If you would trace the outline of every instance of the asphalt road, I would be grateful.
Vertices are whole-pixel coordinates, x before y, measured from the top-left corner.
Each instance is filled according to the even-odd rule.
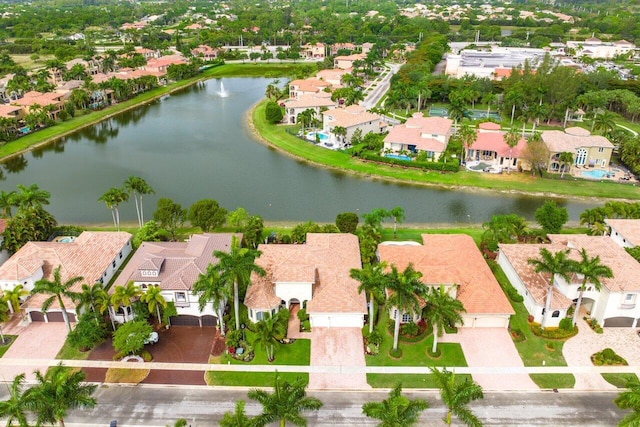
[[[110,420],[118,420],[118,427],[140,426],[151,427],[171,425],[179,418],[186,418],[193,427],[215,426],[225,412],[232,411],[236,400],[247,400],[245,391],[194,387],[190,388],[166,386],[101,386],[96,392],[98,406],[90,410],[72,411],[65,420],[67,427],[109,426]],[[473,404],[473,410],[487,426],[582,426],[615,426],[623,415],[612,402],[617,393],[597,392],[564,392],[512,393],[486,393],[484,399]],[[323,401],[324,405],[320,411],[306,415],[310,426],[375,426],[376,422],[361,415],[361,407],[364,402],[385,399],[387,391],[349,392],[337,392],[326,391],[309,393]],[[425,398],[431,407],[422,414],[420,425],[438,426],[443,424],[441,420],[445,413],[437,391],[423,392],[406,392],[407,396]],[[247,401],[246,411],[250,416],[260,412],[260,406],[252,401]],[[7,390],[0,386],[0,399],[6,398]]]

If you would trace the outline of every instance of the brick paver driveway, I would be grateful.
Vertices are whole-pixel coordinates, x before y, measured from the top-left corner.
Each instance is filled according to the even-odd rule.
[[[54,359],[62,347],[67,335],[66,325],[62,322],[53,322],[49,323],[41,322],[35,322],[21,325],[19,319],[15,318],[4,328],[3,333],[10,335],[18,335],[17,339],[8,350],[3,357],[7,359]],[[27,380],[33,380],[35,377],[32,372],[37,369],[42,372],[46,371],[47,366],[34,366],[25,367],[15,367],[7,366],[3,368],[0,374],[0,380],[5,381],[12,381],[15,376],[21,373],[25,373]]]
[[[506,328],[460,328],[457,334],[447,334],[442,338],[442,342],[456,342],[460,343],[469,367],[500,368],[505,368],[505,373],[500,375],[490,374],[474,374],[472,378],[486,390],[539,390],[537,386],[527,374],[518,374],[508,373],[510,367],[524,367],[523,363]]]
[[[332,366],[339,367],[341,373],[317,373],[311,372],[309,376],[309,389],[365,389],[370,388],[366,380],[366,373],[349,373],[349,367],[366,367],[362,331],[358,328],[314,328],[311,334],[311,367],[318,366]]]

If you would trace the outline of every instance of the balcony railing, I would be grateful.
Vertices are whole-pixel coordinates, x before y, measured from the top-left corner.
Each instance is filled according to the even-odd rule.
[[[621,303],[620,309],[626,310],[630,309],[634,309],[636,307],[636,303],[623,303],[622,305]]]

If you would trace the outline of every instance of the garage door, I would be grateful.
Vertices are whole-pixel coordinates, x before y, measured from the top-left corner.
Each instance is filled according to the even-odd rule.
[[[504,328],[508,327],[508,318],[499,316],[484,316],[480,317],[476,316],[463,316],[464,323],[463,327],[468,328]]]
[[[612,317],[614,318],[605,319],[603,325],[605,327],[632,327],[635,319],[634,318],[624,317]]]
[[[364,315],[317,315],[313,314],[315,315],[310,315],[310,322],[312,327],[351,327],[362,328],[364,323],[363,322]]]
[[[41,312],[37,311],[33,311],[29,313],[29,314],[33,322],[44,322],[45,320],[44,314]]]
[[[49,322],[64,322],[64,320],[62,312],[56,312],[48,312],[47,315]],[[75,322],[75,316],[74,314],[68,313],[68,317],[70,322]]]
[[[215,316],[211,315],[205,315],[203,316],[202,317],[202,326],[208,326],[215,327],[217,324],[217,319]]]
[[[170,319],[170,324],[173,326],[200,326],[199,318],[197,316],[183,315],[172,317]]]

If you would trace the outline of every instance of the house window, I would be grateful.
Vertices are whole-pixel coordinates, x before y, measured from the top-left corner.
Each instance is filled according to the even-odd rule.
[[[552,314],[552,317],[555,318],[559,317],[560,316],[560,312],[559,310],[555,310]]]
[[[116,262],[115,259],[112,263],[113,268],[117,267],[116,266]]]
[[[599,153],[603,153],[604,152],[604,148],[603,147],[599,147],[598,150]]]
[[[119,253],[119,258],[122,258],[123,256],[122,252]]]
[[[626,294],[625,297],[625,303],[630,304],[631,304],[635,303],[636,295],[637,294]]]
[[[413,317],[411,314],[405,313],[402,316],[402,322],[400,323],[406,323],[413,322]]]
[[[263,320],[264,316],[264,312],[260,311],[257,311],[256,314],[256,320],[260,321]]]
[[[187,302],[186,292],[176,292],[175,294],[175,298],[176,302],[185,303]]]
[[[586,163],[587,155],[587,150],[583,148],[579,148],[577,151],[575,160],[574,164],[582,166]]]

